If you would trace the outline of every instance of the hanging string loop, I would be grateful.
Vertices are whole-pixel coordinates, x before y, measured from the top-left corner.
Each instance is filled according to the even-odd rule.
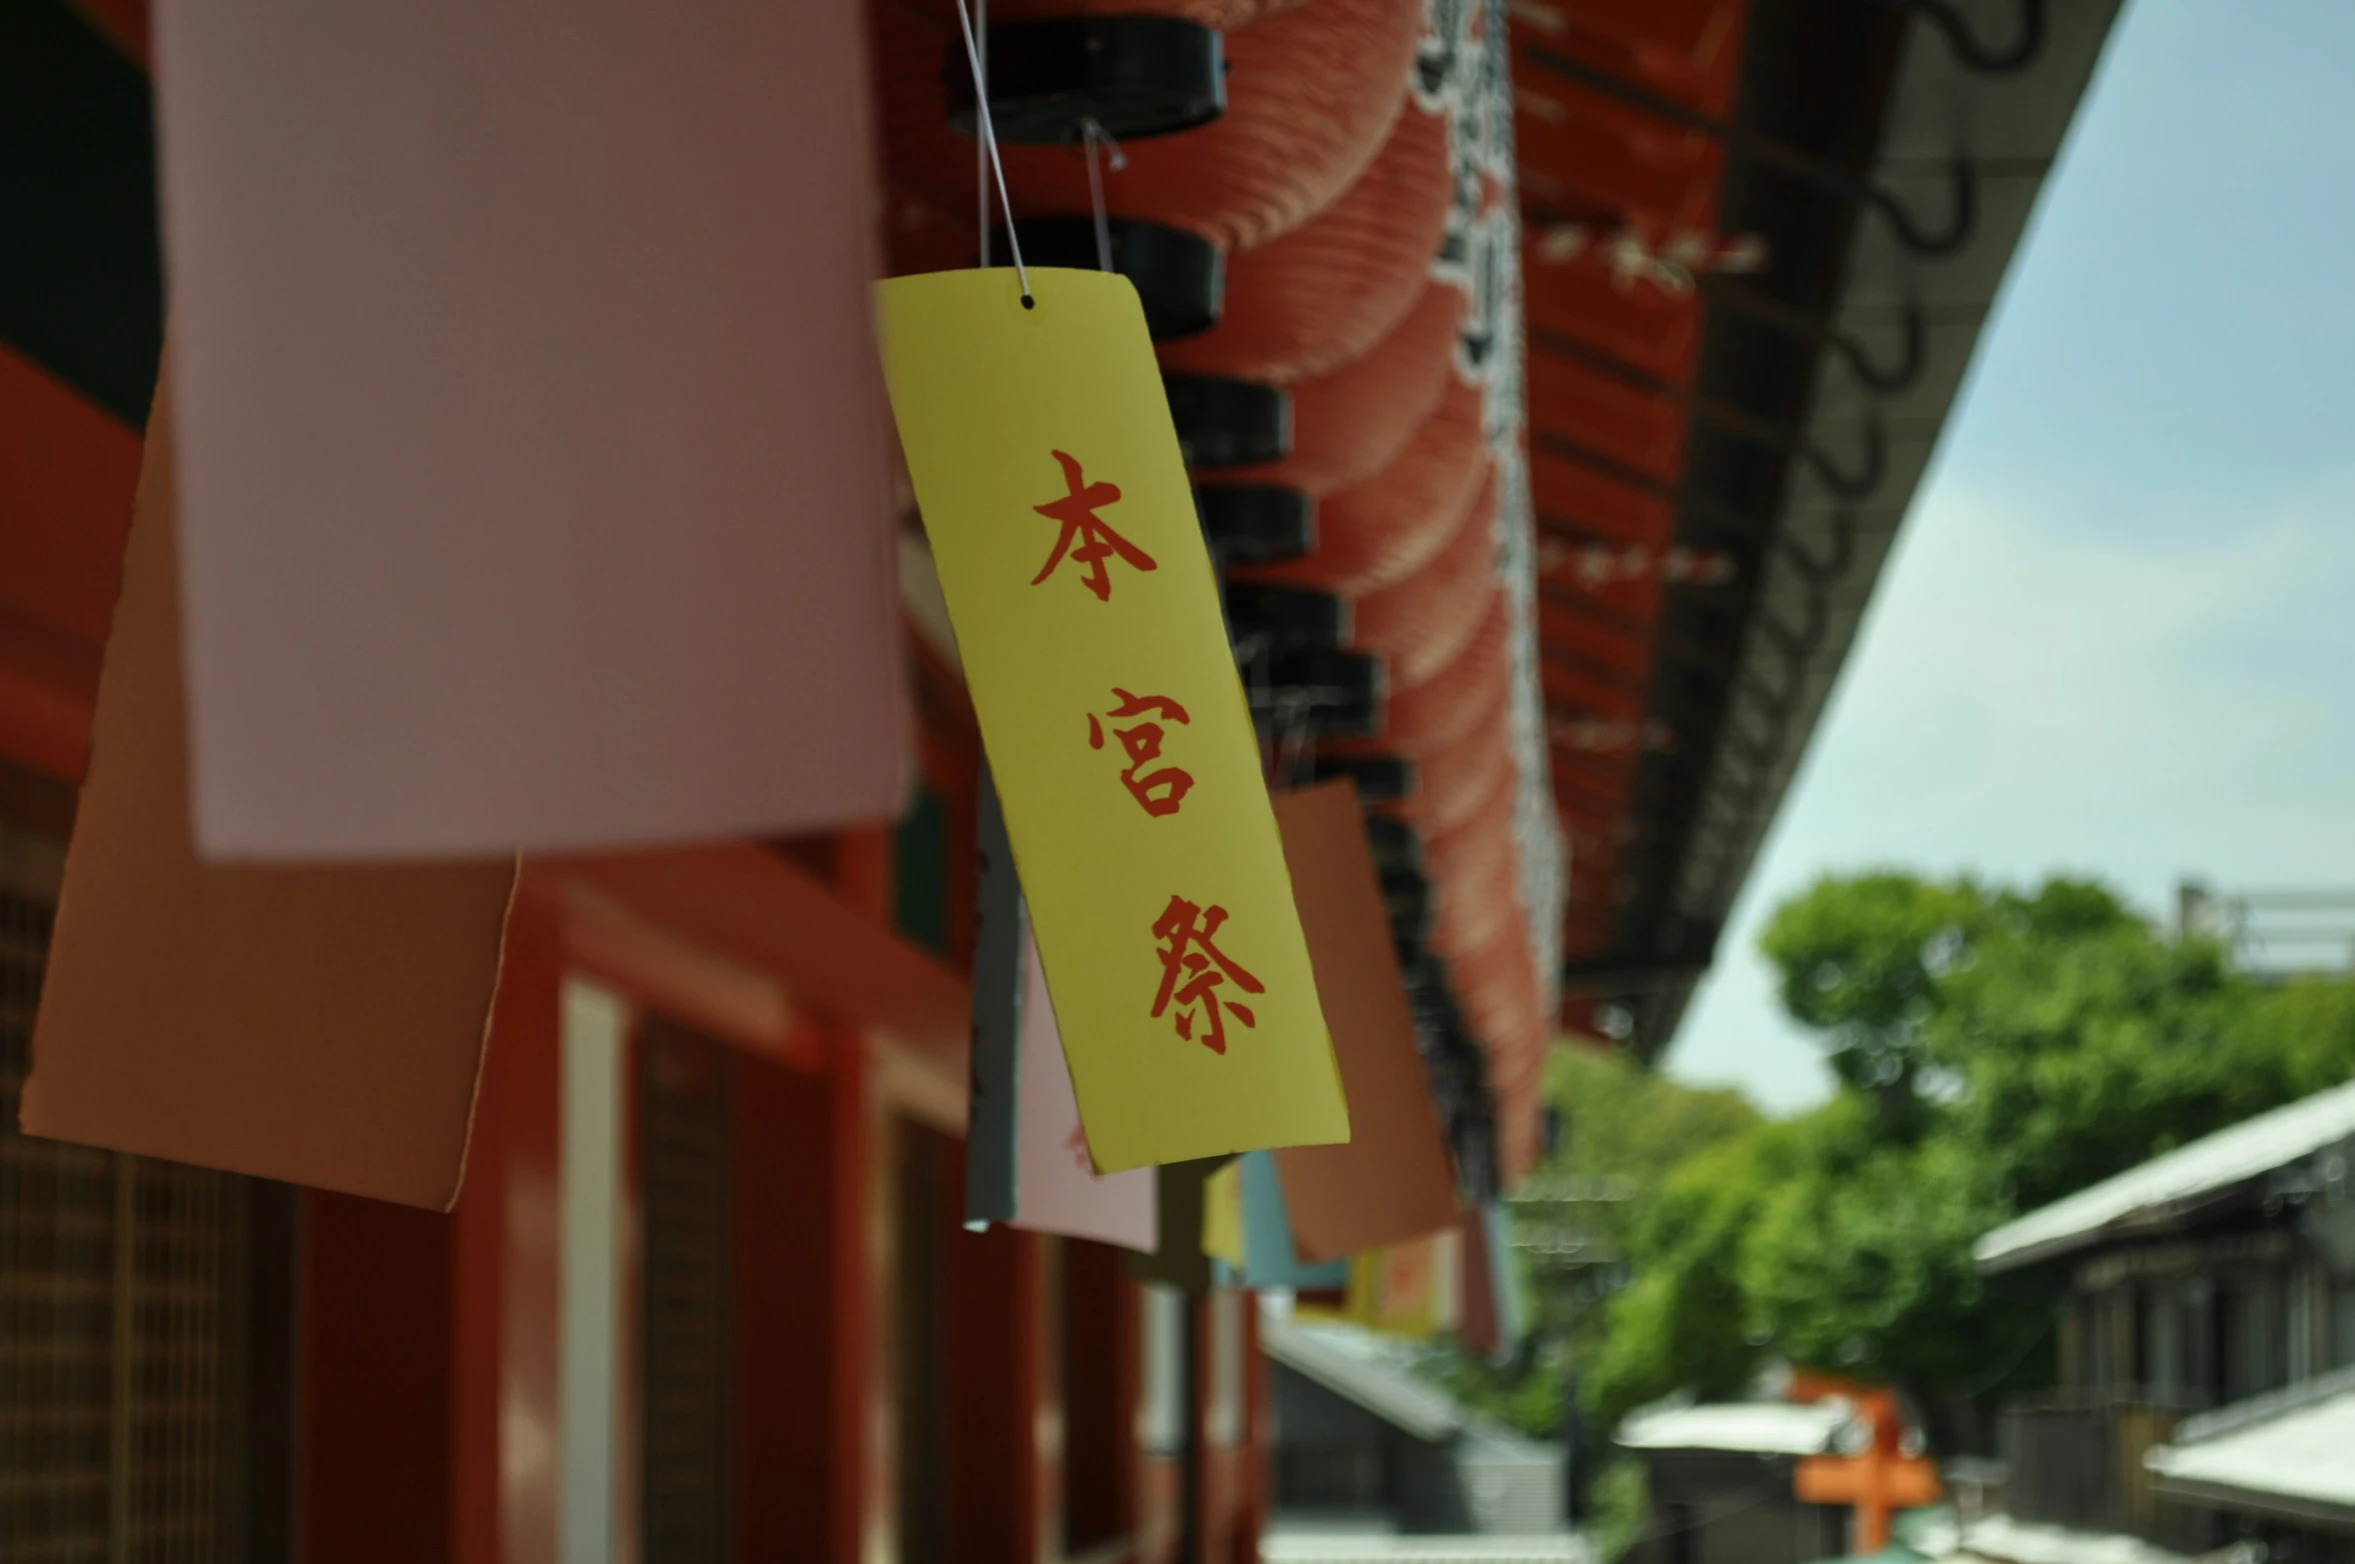
[[[1087,115],[1080,122],[1090,195],[1099,270],[1109,272],[1114,271],[1109,225],[1098,148],[1106,149],[1113,170],[1117,172],[1126,167],[1125,155],[1117,142],[1092,115]]]
[[[1005,213],[1009,246],[1021,290],[1021,302],[1025,309],[1035,308],[1035,300],[1028,278],[1010,202],[989,104],[987,77],[966,0],[957,0],[957,12],[966,53],[974,81],[978,128],[997,189],[1000,207]],[[985,257],[988,231],[985,189],[982,239]]]

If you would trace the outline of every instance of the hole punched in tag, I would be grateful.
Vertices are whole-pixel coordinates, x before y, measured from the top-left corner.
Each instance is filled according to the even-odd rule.
[[[957,11],[967,57],[974,81],[979,127],[990,170],[996,184],[1000,206],[1006,214],[1008,241],[1021,289],[1022,306],[1026,311],[1036,308],[1014,221],[995,130],[991,119],[986,74],[976,40],[976,34],[966,0],[957,0]],[[989,224],[982,223],[982,242],[986,247]],[[986,210],[987,186],[981,191]]]

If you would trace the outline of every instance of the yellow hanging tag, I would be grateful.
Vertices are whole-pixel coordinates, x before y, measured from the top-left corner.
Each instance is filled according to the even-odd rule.
[[[1217,588],[1135,288],[1116,274],[1034,268],[1029,309],[1011,269],[924,274],[879,284],[879,312],[890,397],[1008,828],[1093,1160],[1101,1173],[1266,1147],[1346,1141],[1349,1121]]]
[[[1453,1274],[1460,1261],[1454,1231],[1450,1231],[1352,1257],[1346,1305],[1339,1317],[1373,1331],[1421,1341],[1455,1326],[1461,1317]]]
[[[1245,1268],[1244,1210],[1240,1159],[1226,1164],[1205,1181],[1202,1247],[1204,1254],[1222,1262],[1239,1275]]]

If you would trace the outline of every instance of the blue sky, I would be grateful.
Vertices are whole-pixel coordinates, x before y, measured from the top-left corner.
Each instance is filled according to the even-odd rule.
[[[1737,1084],[1770,1110],[1804,1108],[1829,1090],[1816,1047],[1781,1018],[1755,940],[1772,907],[1822,873],[1888,865],[2020,880],[2058,871],[2101,876],[2156,915],[2186,873],[2227,888],[2355,884],[2355,90],[2355,2],[2334,0],[2130,0],[2010,278],[1842,681],[1666,1067],[1681,1080]]]

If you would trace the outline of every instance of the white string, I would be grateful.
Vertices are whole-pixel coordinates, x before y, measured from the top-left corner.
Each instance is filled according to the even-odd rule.
[[[989,178],[990,141],[976,136],[976,174],[978,217],[978,262],[981,269],[989,269],[992,257],[992,232]],[[978,74],[977,95],[983,102],[987,100],[988,62],[988,0],[975,0]]]
[[[1301,762],[1309,755],[1313,740],[1310,718],[1310,702],[1296,701],[1281,708],[1276,733],[1275,755],[1278,780],[1287,788],[1299,786],[1296,774]]]
[[[1114,270],[1107,213],[1098,158],[1099,144],[1109,148],[1114,171],[1125,169],[1125,155],[1116,142],[1090,114],[1081,122],[1099,268],[1104,273]]]
[[[1020,247],[991,116],[985,75],[971,19],[964,0],[958,0],[957,9],[967,55],[974,79],[978,127],[997,186],[1000,205],[1006,214],[1010,250],[1020,285],[1024,308],[1034,307],[1034,301]],[[986,217],[982,229],[987,234]]]

